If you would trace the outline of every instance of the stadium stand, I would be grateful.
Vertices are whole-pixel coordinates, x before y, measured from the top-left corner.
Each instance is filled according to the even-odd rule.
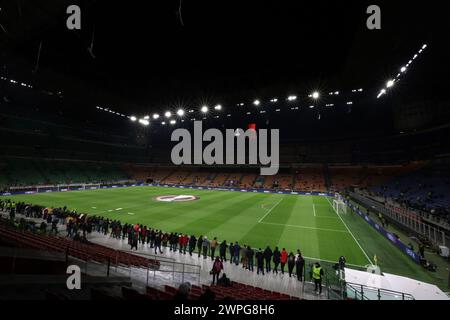
[[[296,171],[295,182],[295,190],[311,191],[326,192],[325,180],[323,170],[323,168],[305,168],[303,169],[299,169]]]

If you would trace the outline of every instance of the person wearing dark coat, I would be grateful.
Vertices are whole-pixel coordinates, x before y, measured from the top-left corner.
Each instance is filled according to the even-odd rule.
[[[278,267],[280,263],[281,259],[281,254],[278,248],[279,247],[275,247],[275,249],[273,253],[273,257],[274,267],[273,272],[278,274]]]
[[[304,268],[305,262],[300,251],[301,250],[297,250],[297,254],[295,263],[296,267],[296,272],[298,281],[302,281],[303,279]]]
[[[249,245],[247,249],[248,266],[248,270],[252,271],[253,273],[254,269],[254,251]]]
[[[271,270],[271,258],[272,260],[273,253],[270,247],[268,246],[267,246],[263,253],[266,265],[266,272],[270,272]]]
[[[162,254],[163,253],[161,249],[162,238],[162,234],[161,233],[157,233],[155,236],[155,240],[154,244],[155,254],[157,254],[158,249],[160,254]]]
[[[203,240],[203,236],[201,234],[197,241],[198,255],[199,259],[200,258],[202,249]]]
[[[222,262],[225,261],[225,262],[227,261],[226,258],[226,251],[228,246],[227,245],[226,240],[222,241],[219,247],[219,250],[220,258]]]
[[[192,253],[195,249],[197,239],[196,238],[194,235],[191,235],[189,239],[189,253],[191,257],[192,255]]]
[[[288,262],[287,260],[288,268],[289,277],[291,277],[295,266],[295,257],[293,253],[291,251],[288,256]]]
[[[238,243],[237,241],[234,246],[234,253],[233,258],[234,256],[234,261],[235,265],[239,265],[240,251],[241,248],[239,244]]]
[[[231,243],[230,243],[229,247],[230,259],[230,263],[233,263],[234,259],[234,246],[233,242]]]
[[[261,271],[264,276],[264,257],[261,247],[256,254],[255,256],[257,264],[257,273],[258,275]]]

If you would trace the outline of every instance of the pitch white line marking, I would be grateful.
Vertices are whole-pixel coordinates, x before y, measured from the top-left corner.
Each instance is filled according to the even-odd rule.
[[[263,221],[267,215],[271,213],[271,211],[285,198],[281,198],[273,207],[269,209],[265,215],[261,218],[260,219],[258,222],[258,223],[262,223],[260,222]]]
[[[115,211],[123,210],[121,209],[123,208],[119,208],[115,209]]]
[[[97,209],[97,207],[90,207],[93,209]]]
[[[331,207],[333,211],[335,211],[337,215],[348,231],[365,256],[368,261],[373,265],[373,263],[365,251],[355,237],[346,224],[340,215],[334,209],[332,204],[328,198],[327,196],[326,198]]]
[[[310,227],[306,226],[297,225],[283,224],[276,223],[262,222],[258,222],[262,224],[281,226],[286,227],[298,228],[302,229],[317,230],[335,232],[344,233],[348,233],[348,231],[344,230],[331,229],[323,228]]]
[[[135,213],[128,212],[128,215],[134,215]]]
[[[315,218],[316,216],[316,212],[314,203],[312,204],[313,208],[313,212]]]

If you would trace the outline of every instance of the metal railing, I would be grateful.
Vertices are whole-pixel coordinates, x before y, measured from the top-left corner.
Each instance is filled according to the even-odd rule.
[[[345,285],[345,291],[344,293],[346,298],[358,300],[415,300],[411,294],[385,289],[376,288],[354,283],[346,282]]]

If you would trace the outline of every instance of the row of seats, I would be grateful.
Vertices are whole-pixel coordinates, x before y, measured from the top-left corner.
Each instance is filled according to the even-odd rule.
[[[213,285],[213,286],[204,285],[200,286],[192,285],[188,299],[191,300],[198,300],[207,289],[210,289],[214,294],[216,300],[230,299],[233,300],[299,300],[299,298],[274,291],[267,290],[260,288],[236,282],[232,282],[232,286],[226,287]],[[166,284],[163,291],[156,288],[150,287],[147,288],[147,294],[151,299],[160,300],[172,300],[177,292],[177,289]]]
[[[64,252],[82,260],[92,260],[104,263],[108,262],[115,264],[140,267],[159,267],[159,261],[145,258],[96,244],[90,244],[83,243],[66,238],[47,235],[42,235],[27,231],[20,231],[12,228],[4,224],[0,224],[0,238],[3,242],[7,242],[13,245],[28,248],[60,252]]]

